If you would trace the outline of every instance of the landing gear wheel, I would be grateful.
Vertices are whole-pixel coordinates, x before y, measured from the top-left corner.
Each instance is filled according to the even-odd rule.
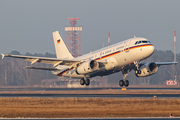
[[[86,87],[87,86],[89,86],[90,82],[90,80],[89,79],[85,80]]]
[[[124,86],[127,87],[129,86],[129,81],[127,80],[124,81]]]
[[[83,79],[81,79],[80,82],[81,85],[84,85],[85,84],[85,80]]]
[[[124,82],[125,81],[121,80],[120,79],[119,84],[122,88],[124,84]]]
[[[136,74],[141,74],[141,70],[136,70]]]

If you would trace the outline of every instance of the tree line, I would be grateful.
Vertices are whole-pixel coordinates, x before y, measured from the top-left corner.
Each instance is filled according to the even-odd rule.
[[[27,69],[23,68],[26,66],[30,66],[32,64],[29,62],[27,62],[23,59],[10,58],[6,57],[8,58],[0,59],[0,86],[27,86],[36,85],[40,84],[42,80],[47,79],[61,79],[54,75],[52,75],[50,71],[40,70]],[[180,64],[176,64],[178,65],[174,65],[160,66],[156,74],[152,75],[148,77],[144,77],[140,78],[135,76],[135,72],[131,71],[127,77],[127,78],[132,86],[133,83],[134,85],[145,84],[160,85],[165,84],[166,80],[174,79],[174,73],[177,77],[178,82],[179,80],[180,68]],[[152,56],[145,60],[145,61],[154,62],[169,62],[174,61],[174,56],[173,52],[169,50],[165,51],[159,50],[155,50],[154,54]],[[108,76],[108,79],[107,84],[111,85],[115,84],[117,85],[119,80],[122,79],[122,74],[123,73],[119,72]],[[24,55],[28,56],[32,56],[45,57],[55,58],[56,56],[57,55],[53,54],[46,52],[48,53],[42,54],[35,53],[35,54],[27,53]],[[35,66],[40,67],[53,67],[53,65],[44,64],[40,63],[35,63]],[[9,54],[17,55],[21,55],[19,51],[13,51]],[[180,54],[177,54],[177,62],[179,62],[180,60]]]
[[[27,86],[36,85],[41,83],[41,80],[46,79],[54,79],[58,77],[53,75],[52,75],[50,71],[40,70],[27,69],[23,68],[26,66],[30,66],[32,64],[29,62],[27,62],[23,59],[10,58],[6,57],[6,58],[0,60],[0,86],[23,86],[23,85]],[[35,54],[26,53],[25,56],[32,56],[45,57],[49,57],[53,58],[57,56],[54,54],[47,53],[43,54],[39,54],[35,53]],[[40,64],[36,63],[35,62],[35,66],[38,67],[52,67],[52,65],[45,64],[39,63]],[[17,55],[21,55],[20,52],[16,51],[13,51],[9,54]]]

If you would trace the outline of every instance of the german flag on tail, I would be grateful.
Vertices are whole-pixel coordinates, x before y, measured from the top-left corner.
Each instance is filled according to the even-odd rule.
[[[60,43],[60,39],[56,41],[58,42],[57,43],[59,44]]]

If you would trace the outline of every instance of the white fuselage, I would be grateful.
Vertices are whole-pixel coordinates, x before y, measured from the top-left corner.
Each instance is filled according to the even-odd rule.
[[[125,66],[134,62],[135,61],[141,61],[152,55],[154,51],[154,47],[147,39],[143,38],[132,38],[107,47],[89,53],[76,58],[74,59],[86,61],[93,60],[101,61],[105,62],[106,61],[107,63],[100,67],[98,71],[93,73],[94,74],[85,75],[87,76],[85,77],[103,76],[111,74],[115,72],[118,72],[122,70],[124,66]],[[70,69],[65,71],[58,75],[72,78],[84,78],[85,76],[83,75],[78,75],[74,69]]]

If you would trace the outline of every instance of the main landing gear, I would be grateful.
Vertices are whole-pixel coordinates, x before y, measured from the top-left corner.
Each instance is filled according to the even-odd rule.
[[[129,82],[130,81],[126,80],[125,79],[128,74],[128,71],[127,70],[123,70],[122,72],[123,76],[123,80],[121,80],[120,79],[119,84],[122,88],[123,86],[128,87],[129,86]]]
[[[90,81],[91,80],[87,79],[82,78],[80,81],[80,84],[82,85],[86,84],[84,85],[89,86],[90,82]]]
[[[128,74],[128,69],[123,69],[122,72],[123,76],[123,80],[121,80],[120,79],[119,84],[122,88],[123,86],[128,87],[129,86],[129,82],[130,81],[126,80],[125,79]],[[138,61],[134,61],[135,69],[135,73],[137,74],[141,74],[141,70],[139,70],[139,68],[140,62]]]
[[[129,81],[127,80],[121,80],[120,79],[119,84],[122,88],[123,86],[128,87],[129,85]]]

